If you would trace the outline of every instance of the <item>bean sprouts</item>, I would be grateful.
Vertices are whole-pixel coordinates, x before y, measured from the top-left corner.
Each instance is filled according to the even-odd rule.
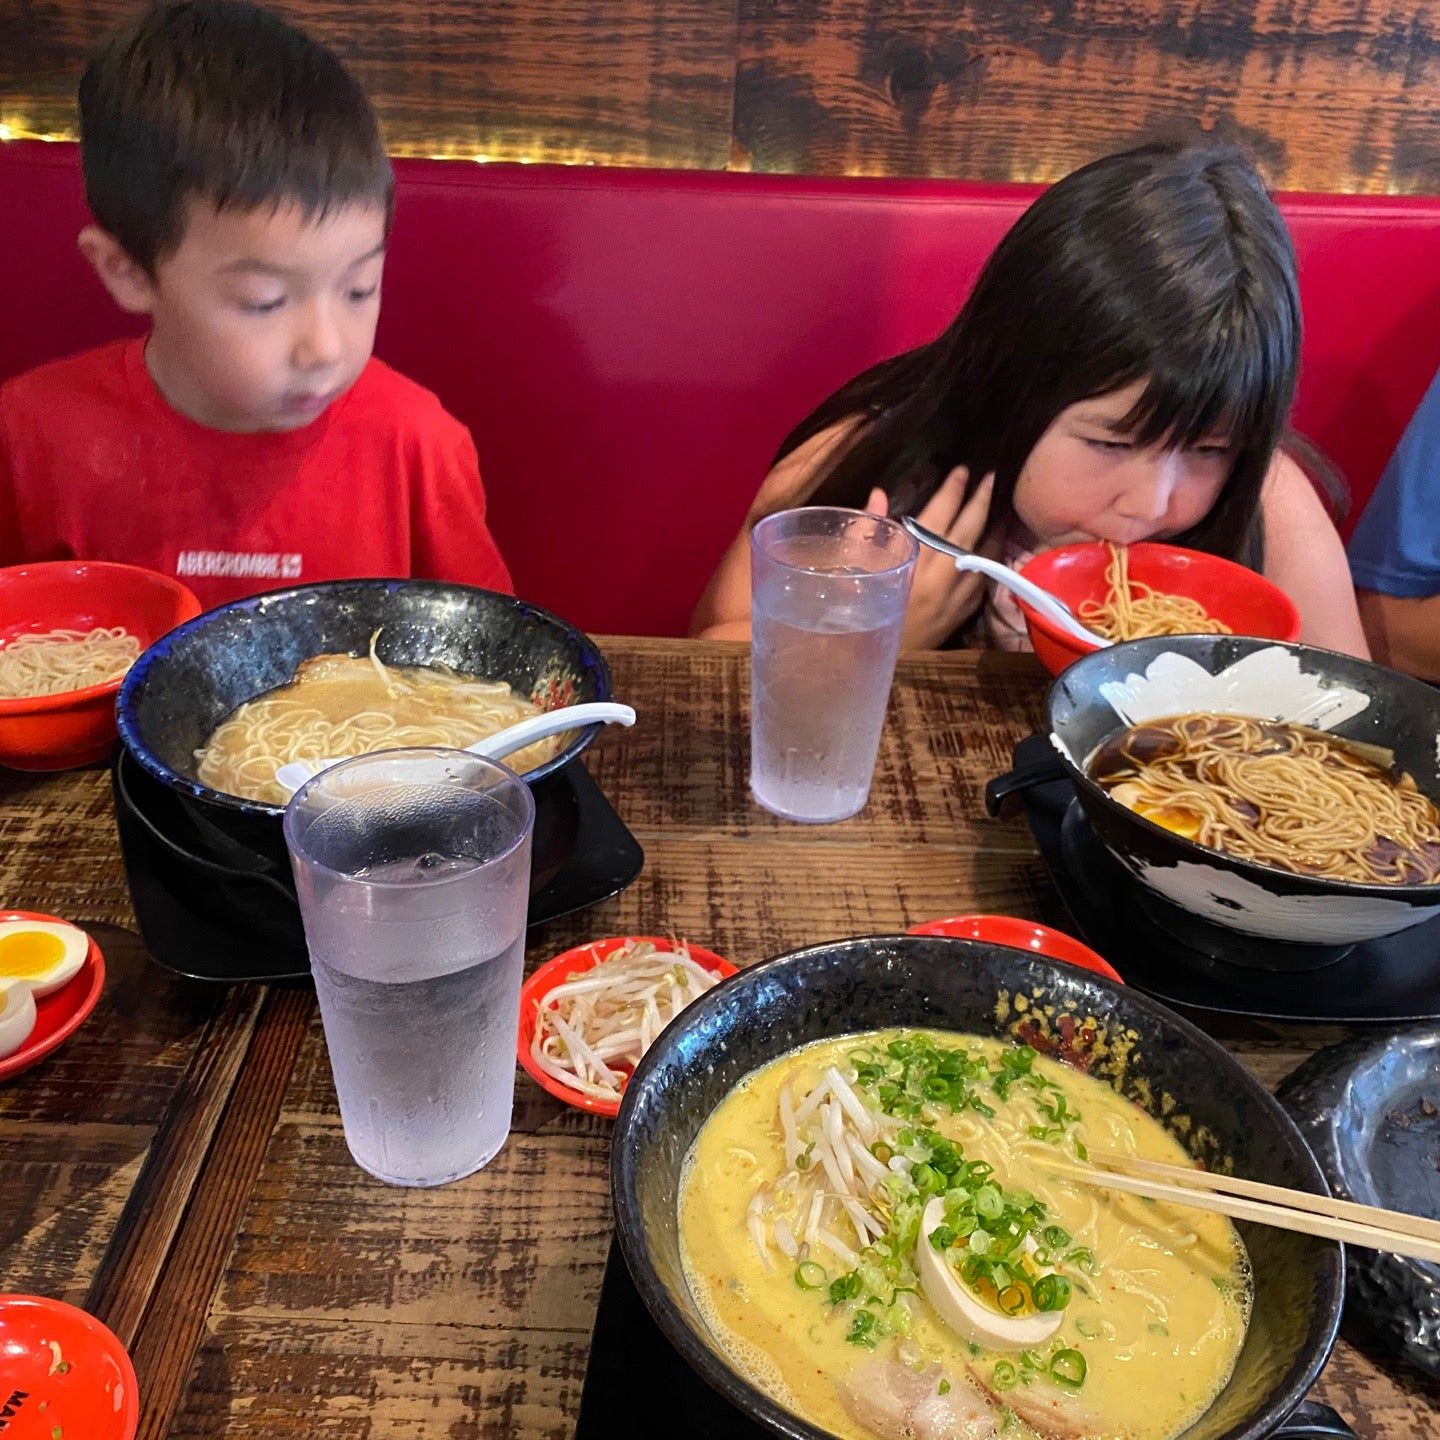
[[[852,1268],[860,1262],[860,1252],[885,1235],[891,1200],[886,1184],[894,1169],[903,1174],[913,1162],[897,1156],[887,1168],[869,1147],[902,1127],[893,1117],[871,1111],[839,1068],[829,1065],[797,1105],[793,1084],[787,1081],[778,1096],[779,1132],[787,1171],[776,1180],[757,1188],[747,1212],[747,1231],[766,1265],[773,1268],[775,1251],[789,1260],[807,1260],[816,1246]]]
[[[650,941],[635,941],[623,947],[592,969],[579,973],[549,991],[539,1002],[531,1045],[531,1057],[540,1069],[570,1088],[597,1099],[619,1100],[630,1074],[663,1029],[684,1008],[719,982],[719,977],[696,962],[682,941],[671,952],[662,952]]]

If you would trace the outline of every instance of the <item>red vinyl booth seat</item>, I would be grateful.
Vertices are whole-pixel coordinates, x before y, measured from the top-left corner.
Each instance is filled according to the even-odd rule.
[[[956,311],[987,253],[1036,191],[1025,187],[399,161],[398,209],[376,352],[433,391],[475,434],[496,535],[523,595],[596,632],[682,634],[701,588],[744,514],[781,438],[815,402],[865,365],[933,336]],[[1307,334],[1296,423],[1344,469],[1360,506],[1440,360],[1440,200],[1295,196],[1282,202],[1299,251]],[[126,326],[74,249],[85,213],[74,147],[0,144],[0,380],[42,361],[123,334]]]

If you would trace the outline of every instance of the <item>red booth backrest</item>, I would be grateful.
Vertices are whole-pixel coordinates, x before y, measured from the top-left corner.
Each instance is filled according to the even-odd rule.
[[[387,274],[377,353],[436,392],[476,436],[495,531],[523,594],[594,631],[681,634],[700,589],[743,515],[782,435],[819,399],[867,364],[930,337],[952,317],[989,250],[1036,192],[1022,187],[400,162],[397,226]],[[1307,333],[1296,423],[1343,467],[1359,500],[1368,494],[1440,359],[1440,200],[1292,196],[1283,203],[1300,255]],[[73,146],[0,144],[0,378],[124,332],[120,318],[76,255],[74,237],[85,216]]]

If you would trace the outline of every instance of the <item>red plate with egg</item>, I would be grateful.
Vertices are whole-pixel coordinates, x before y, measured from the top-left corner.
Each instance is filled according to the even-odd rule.
[[[0,1422],[6,1440],[132,1440],[138,1428],[139,1403],[134,1365],[117,1338],[105,1325],[83,1310],[58,1300],[28,1295],[2,1295],[0,1299]]]
[[[104,957],[95,942],[78,927],[49,915],[20,911],[0,911],[0,1081],[32,1067],[62,1045],[94,1009],[105,984]]]
[[[578,979],[626,948],[649,943],[660,956],[676,954],[677,943],[683,943],[690,960],[720,980],[737,973],[737,968],[727,960],[699,946],[667,937],[625,936],[597,940],[562,953],[539,967],[522,986],[517,1054],[520,1065],[549,1094],[580,1110],[613,1118],[618,1113],[620,1100],[586,1092],[567,1083],[538,1062],[532,1050],[539,1011],[555,989],[573,979]],[[632,1066],[617,1064],[622,1091]]]

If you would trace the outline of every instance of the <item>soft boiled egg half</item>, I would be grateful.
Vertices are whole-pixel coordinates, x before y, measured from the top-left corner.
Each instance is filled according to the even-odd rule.
[[[85,933],[74,926],[60,922],[19,919],[0,921],[0,985],[21,981],[38,1000],[57,991],[78,974],[86,959],[90,942]]]
[[[21,1048],[29,1038],[35,1027],[37,1016],[35,1001],[30,987],[22,981],[0,979],[0,1059],[7,1058]]]
[[[1018,1351],[1043,1345],[1057,1332],[1064,1317],[1060,1311],[1037,1312],[1026,1315],[1006,1316],[986,1305],[961,1282],[946,1258],[929,1243],[928,1237],[945,1221],[944,1199],[937,1196],[928,1202],[922,1214],[920,1243],[916,1246],[917,1266],[923,1293],[944,1321],[966,1340],[997,1349]],[[1024,1248],[1033,1250],[1033,1243]]]

